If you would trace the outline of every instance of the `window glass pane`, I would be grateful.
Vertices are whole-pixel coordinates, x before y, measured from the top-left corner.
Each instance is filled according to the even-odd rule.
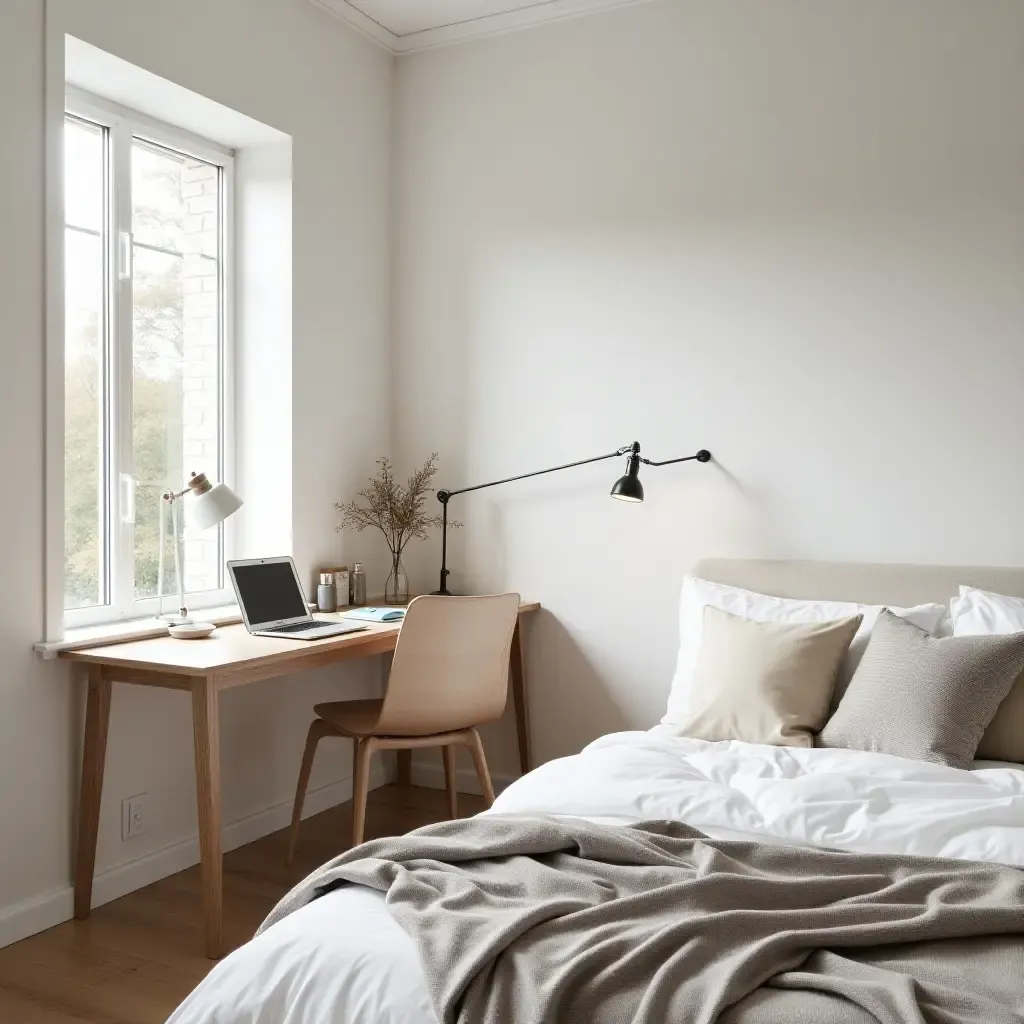
[[[176,252],[217,257],[219,237],[219,167],[178,153],[136,140],[132,154],[133,222],[132,229],[136,243]]]
[[[65,120],[64,153],[65,169],[64,179],[65,189],[65,224],[98,232],[102,232],[104,213],[104,191],[105,159],[104,130],[98,126],[69,118]]]
[[[206,246],[215,254],[219,249],[219,168],[137,142],[133,145],[132,184],[134,247],[133,374],[133,448],[136,483],[135,597],[141,599],[157,596],[160,496],[164,490],[181,490],[193,470],[218,479],[220,463],[220,270],[218,260],[200,254]],[[185,524],[181,537],[186,592],[193,593],[222,588],[221,530],[199,531]],[[167,531],[165,595],[176,591],[173,550]],[[181,506],[187,524],[189,501]]]
[[[66,139],[75,141],[66,148],[65,179],[68,183],[69,213],[74,211],[80,221],[93,220],[97,231],[68,227],[65,232],[65,609],[71,610],[106,603],[106,580],[104,452],[104,257],[102,228],[104,200],[104,130],[70,121],[66,125]]]

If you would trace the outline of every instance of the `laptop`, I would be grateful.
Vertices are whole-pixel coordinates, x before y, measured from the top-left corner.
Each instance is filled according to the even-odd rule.
[[[315,640],[367,629],[367,625],[355,622],[341,622],[315,619],[309,611],[292,557],[283,556],[273,558],[234,560],[228,561],[227,567],[246,628],[252,635],[310,640]]]

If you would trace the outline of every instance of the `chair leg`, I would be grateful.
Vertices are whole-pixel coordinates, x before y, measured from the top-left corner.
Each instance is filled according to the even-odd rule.
[[[377,748],[377,740],[373,737],[365,737],[358,741],[358,750],[356,756],[356,769],[353,790],[353,825],[352,846],[359,846],[363,841],[368,791],[370,762],[373,754]]]
[[[290,866],[293,862],[297,843],[302,811],[316,750],[320,739],[336,733],[327,722],[318,718],[312,722],[308,731],[299,774],[291,822],[286,862]]]
[[[442,747],[444,766],[449,818],[458,819],[458,805],[456,781],[456,768],[455,759],[456,749],[454,744],[449,744]]]
[[[470,749],[480,784],[488,807],[493,804],[495,797],[483,747],[478,731],[474,728],[467,731],[467,744]]]

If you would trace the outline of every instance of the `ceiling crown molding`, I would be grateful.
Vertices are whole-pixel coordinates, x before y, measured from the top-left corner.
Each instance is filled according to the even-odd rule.
[[[547,22],[582,16],[606,9],[640,3],[647,0],[539,0],[528,7],[401,35],[396,35],[345,0],[309,0],[315,5],[347,23],[393,54],[400,55],[420,50],[435,48],[485,36],[527,28]]]
[[[359,31],[384,48],[395,54],[399,53],[399,38],[381,25],[354,7],[345,0],[310,0],[314,5],[322,9],[353,26]]]

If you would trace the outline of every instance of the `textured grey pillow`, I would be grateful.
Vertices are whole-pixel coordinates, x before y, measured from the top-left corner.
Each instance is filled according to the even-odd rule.
[[[880,614],[863,657],[838,708],[818,737],[818,746],[880,752],[968,769],[987,726],[1024,666],[1024,632],[998,636],[973,636],[938,638],[884,609]]]

